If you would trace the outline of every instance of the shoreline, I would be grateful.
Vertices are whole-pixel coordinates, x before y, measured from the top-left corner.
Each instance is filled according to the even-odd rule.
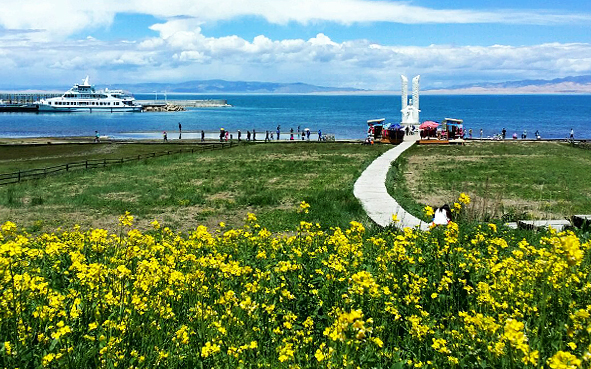
[[[95,144],[94,140],[94,136],[74,136],[54,137],[51,136],[47,137],[0,137],[0,146],[37,145],[85,144]],[[118,144],[134,143],[141,144],[159,144],[163,143],[163,138],[162,133],[147,132],[141,137],[135,136],[142,133],[137,132],[134,137],[108,136],[100,136],[100,143],[105,144],[109,143]],[[205,141],[201,141],[201,136],[200,132],[183,132],[179,140],[178,132],[167,132],[167,144],[197,144],[203,142],[209,143],[214,142],[220,142],[219,137],[219,132],[205,132]],[[338,139],[323,141],[317,141],[317,133],[311,133],[309,140],[303,140],[294,133],[294,140],[290,140],[290,133],[281,133],[280,140],[275,139],[276,135],[269,143],[321,142],[363,142],[363,139]],[[256,140],[251,140],[250,142],[265,143],[265,133],[257,132]],[[232,132],[232,138],[226,142],[239,142],[235,132]],[[248,142],[243,131],[240,142]],[[328,136],[334,136],[328,133]]]
[[[168,141],[164,142],[160,133],[146,132],[144,137],[117,137],[101,136],[100,144],[160,144],[164,143],[173,144],[193,144],[219,142],[219,132],[205,132],[205,141],[201,141],[200,132],[183,132],[180,140],[177,136],[178,132],[168,132]],[[53,145],[76,144],[95,144],[93,136],[73,136],[55,137],[49,136],[47,137],[0,137],[0,146]],[[463,142],[472,143],[499,143],[564,142],[570,142],[569,138],[526,139],[510,139],[500,140],[490,137],[481,139],[472,137],[474,138],[465,138]],[[294,140],[290,140],[290,133],[282,133],[280,140],[272,139],[267,143],[325,142],[354,143],[363,143],[364,139],[358,138],[340,139],[336,138],[333,140],[317,141],[317,133],[310,134],[310,140],[305,140],[297,139],[297,134],[294,134]],[[246,141],[246,136],[243,132],[240,142],[248,142],[265,143],[264,134],[257,133],[257,140]],[[574,138],[573,143],[584,143],[591,142],[591,138]],[[232,139],[223,142],[238,142],[237,137],[233,134]],[[382,142],[376,142],[378,145]]]

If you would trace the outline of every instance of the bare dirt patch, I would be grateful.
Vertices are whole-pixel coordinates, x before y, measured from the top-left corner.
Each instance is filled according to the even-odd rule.
[[[109,200],[113,200],[125,202],[137,202],[139,196],[134,194],[130,192],[113,192],[109,193],[104,193],[103,197]]]

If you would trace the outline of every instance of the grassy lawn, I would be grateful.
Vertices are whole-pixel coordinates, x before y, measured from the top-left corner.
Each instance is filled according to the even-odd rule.
[[[0,173],[10,173],[20,170],[24,170],[40,168],[86,160],[88,159],[119,158],[164,151],[175,151],[194,148],[198,144],[170,143],[172,144],[150,143],[116,144],[112,143],[91,144],[87,143],[73,143],[71,144],[33,145],[6,145],[0,146]]]
[[[469,209],[475,219],[501,218],[505,220],[528,219],[559,219],[577,214],[591,214],[591,170],[591,151],[569,146],[562,143],[534,142],[500,142],[488,143],[471,142],[465,146],[416,146],[405,152],[390,170],[387,185],[390,192],[399,202],[413,213],[419,216],[424,205],[438,206],[453,202],[462,191],[472,196],[473,203]]]
[[[150,221],[156,219],[163,224],[182,231],[193,229],[200,223],[214,228],[221,220],[230,225],[241,225],[247,212],[255,212],[261,222],[275,232],[290,228],[301,219],[333,226],[347,226],[351,220],[359,220],[369,226],[368,218],[353,194],[353,184],[364,168],[390,146],[332,143],[320,144],[314,143],[286,144],[252,144],[219,151],[175,155],[134,162],[95,170],[74,172],[34,181],[0,187],[0,219],[10,219],[34,232],[45,231],[77,224],[87,227],[116,228],[118,216],[128,210],[136,216],[139,228],[147,228]],[[92,154],[99,158],[100,149],[112,148],[120,158],[123,149],[131,155],[143,150],[142,145],[96,145]],[[72,145],[70,152],[45,152],[45,158],[63,159],[78,155],[81,161],[88,146],[80,148]],[[298,203],[303,200],[311,204],[310,214],[297,214]],[[148,152],[164,149],[164,145],[148,145]],[[31,155],[26,149],[21,155],[31,161]],[[13,153],[12,160],[18,162],[19,156]]]

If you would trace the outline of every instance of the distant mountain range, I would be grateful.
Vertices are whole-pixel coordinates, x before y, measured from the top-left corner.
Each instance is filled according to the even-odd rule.
[[[227,81],[223,80],[201,80],[176,83],[148,83],[113,85],[114,88],[119,88],[131,91],[134,93],[151,93],[156,91],[161,92],[165,91],[171,93],[315,93],[338,92],[349,92],[364,91],[353,88],[341,88],[318,86],[302,83],[283,83],[261,82]]]
[[[527,80],[498,82],[494,83],[488,82],[476,83],[453,86],[441,89],[424,89],[425,92],[433,94],[558,94],[581,93],[591,93],[591,75],[584,75],[582,76],[572,76],[548,80]]]
[[[181,93],[214,93],[219,94],[232,93],[298,94],[312,94],[316,93],[339,94],[400,94],[399,90],[383,91],[366,90],[353,88],[344,88],[319,86],[303,83],[285,83],[212,80],[199,80],[177,83],[147,83],[129,84],[97,85],[98,88],[114,88],[127,90],[133,93],[152,93],[156,92]],[[546,80],[541,79],[498,82],[485,82],[457,85],[444,88],[421,88],[421,93],[428,94],[569,94],[577,93],[591,94],[591,75],[584,75]],[[49,91],[64,92],[72,86],[43,85],[45,86],[32,86],[26,89],[6,86],[0,86],[0,90],[9,91],[21,91],[25,90],[33,92]]]
[[[111,84],[96,84],[97,88],[121,89],[136,93],[152,93],[156,92],[179,93],[234,93],[295,94],[332,93],[339,93],[343,94],[352,93],[362,93],[367,90],[353,88],[331,87],[319,86],[303,83],[284,83],[213,80],[199,80],[176,83],[163,83]],[[44,91],[61,92],[68,90],[74,83],[80,83],[81,81],[75,80],[69,85],[40,85],[21,87],[0,84],[0,91],[19,91],[40,92]]]

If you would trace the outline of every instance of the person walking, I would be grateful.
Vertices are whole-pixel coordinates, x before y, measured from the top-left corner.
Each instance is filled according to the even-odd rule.
[[[269,132],[268,130],[266,131],[265,142],[269,142],[270,141],[269,136]]]
[[[250,141],[251,139],[251,133],[248,129],[247,134],[247,138],[246,136],[247,141]]]
[[[320,129],[318,131],[318,141],[321,141],[322,139],[322,133]]]
[[[237,131],[238,135],[238,140],[240,143],[241,139],[241,131],[239,130]]]
[[[505,140],[506,136],[506,130],[504,127],[502,130],[502,139]]]
[[[201,142],[204,142],[205,140],[205,135],[204,130],[201,130]]]
[[[527,132],[525,129],[522,134],[522,139],[526,139],[527,137]]]
[[[256,133],[255,129],[253,129],[252,134],[253,141],[256,141]]]
[[[180,122],[178,123],[179,131],[179,140],[181,139],[182,135],[182,126]]]
[[[165,131],[163,131],[163,142],[168,142],[167,137],[167,132]]]
[[[278,125],[276,129],[277,139],[278,140],[280,140],[280,125]]]
[[[480,140],[482,140],[483,136],[483,130],[481,127],[479,134],[480,132]]]
[[[311,140],[310,139],[311,132],[308,128],[306,131],[306,132],[307,141]]]
[[[300,130],[301,132],[300,127],[300,125],[298,125],[297,128],[297,136],[299,140],[300,134]]]
[[[95,130],[95,134],[94,141],[96,143],[100,143],[100,137],[99,132]]]
[[[225,134],[225,142],[228,142],[229,136],[229,131],[226,131]]]
[[[472,139],[472,135],[473,131],[471,127],[468,132],[469,134],[469,138]]]
[[[223,127],[222,129],[221,127],[219,136],[220,142],[223,142],[225,135],[225,131]]]

